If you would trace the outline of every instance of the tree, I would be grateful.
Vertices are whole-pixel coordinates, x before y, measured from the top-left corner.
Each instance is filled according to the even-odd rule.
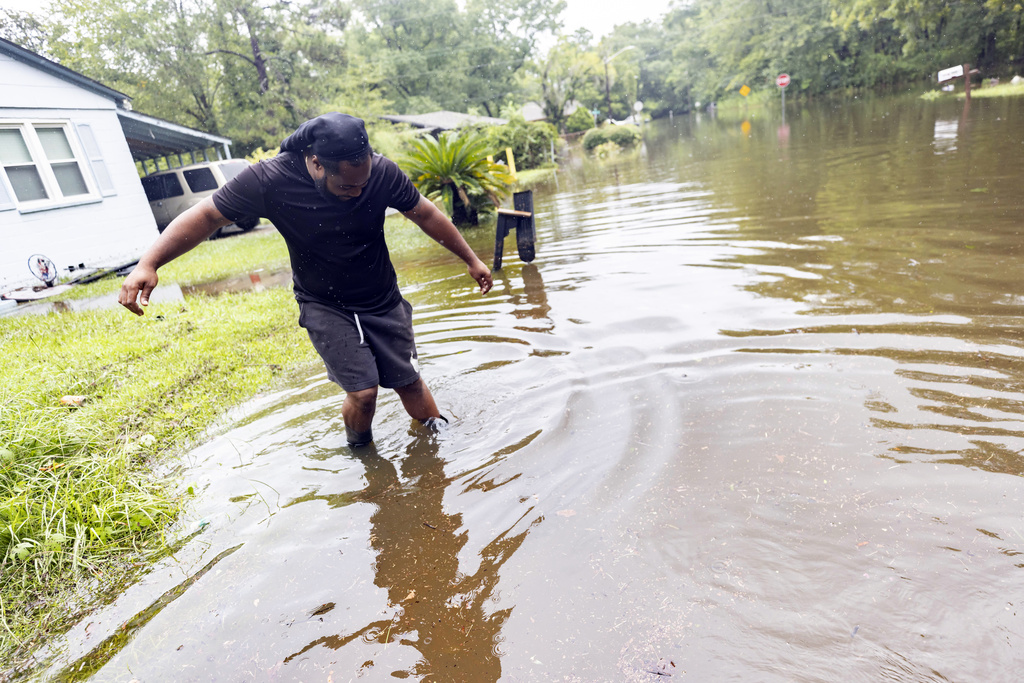
[[[527,60],[535,50],[539,37],[547,33],[554,33],[559,27],[558,15],[565,9],[565,0],[522,0],[507,2],[494,2],[490,0],[469,0],[466,10],[468,33],[464,44],[468,67],[465,85],[467,103],[480,105],[489,116],[497,116],[501,102],[516,89],[516,74],[524,68]]]
[[[564,132],[568,106],[572,101],[583,101],[592,102],[599,97],[599,86],[603,77],[602,62],[595,52],[589,49],[589,33],[582,33],[569,38],[562,37],[550,50],[543,62],[535,67],[539,77],[542,95],[542,104],[548,121]]]
[[[197,20],[196,7],[171,0],[57,0],[52,6],[54,16],[49,23],[54,28],[46,54],[66,66],[131,95],[137,108],[150,114],[216,133],[220,132],[214,104],[215,94],[220,77],[212,63],[202,55],[202,36]]]
[[[1024,62],[1024,35],[1020,3],[1003,0],[963,0],[959,2],[948,2],[937,0],[856,0],[837,9],[837,24],[848,32],[855,26],[859,31],[874,32],[879,27],[886,26],[897,38],[887,46],[887,54],[897,52],[900,58],[909,61],[916,75],[932,74],[938,64],[950,65],[967,62],[992,70],[1008,62]]]
[[[463,87],[464,71],[458,59],[462,37],[465,32],[464,19],[454,0],[356,0],[358,8],[364,16],[368,30],[355,27],[350,35],[362,58],[361,62],[375,65],[371,87],[378,89],[403,113],[441,108],[464,109]]]
[[[612,33],[602,41],[602,48],[610,55],[628,46],[636,48],[624,53],[612,64],[623,78],[613,84],[612,101],[625,109],[627,116],[632,102],[638,99],[644,102],[644,111],[654,117],[665,115],[671,110],[680,111],[687,109],[687,103],[676,96],[667,79],[675,64],[671,44],[665,37],[665,27],[646,20],[643,24],[629,23],[616,26]]]
[[[54,0],[54,17],[42,23],[51,29],[43,55],[132,96],[137,110],[235,140],[235,151],[243,155],[258,147],[276,147],[284,136],[305,119],[323,112],[326,107],[343,108],[345,101],[361,102],[374,101],[352,85],[343,37],[351,12],[340,0],[310,0],[300,3],[246,0]]]
[[[44,55],[48,54],[51,37],[50,28],[45,21],[31,13],[4,8],[0,8],[0,37],[17,44],[22,47]]]
[[[513,0],[497,3],[481,0],[469,0],[463,10],[452,0],[358,0],[360,10],[366,16],[367,30],[354,29],[351,34],[365,62],[374,64],[376,71],[367,78],[404,112],[417,113],[439,108],[462,111],[480,108],[488,115],[497,115],[501,104],[516,87],[516,77],[533,51],[540,36],[558,29],[557,17],[564,7],[564,0]]]
[[[350,10],[335,0],[317,0],[307,3],[276,2],[265,6],[256,0],[216,0],[212,6],[211,24],[208,30],[210,45],[205,54],[218,60],[225,78],[222,85],[223,102],[231,104],[222,110],[225,132],[245,149],[277,143],[304,120],[323,112],[326,104],[347,89],[343,77],[348,66],[342,36],[350,17]]]

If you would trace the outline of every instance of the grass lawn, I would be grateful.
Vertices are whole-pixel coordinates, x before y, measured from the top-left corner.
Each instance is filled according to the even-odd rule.
[[[992,98],[1001,97],[1024,96],[1024,83],[1015,84],[1009,83],[992,85],[977,87],[972,87],[971,94],[972,98]],[[965,93],[959,92],[957,98],[965,98]]]
[[[991,98],[1024,96],[1024,83],[1007,83],[995,85],[977,85],[972,87],[971,94],[972,98]],[[934,100],[954,97],[965,100],[966,96],[961,82],[957,80],[956,85],[958,92],[952,93],[946,93],[940,90],[929,90],[921,95],[921,99]]]
[[[224,411],[273,384],[279,375],[316,363],[316,354],[297,322],[298,308],[288,287],[211,297],[195,296],[176,302],[149,305],[145,316],[137,318],[122,308],[0,318],[0,661],[11,664],[31,652],[47,636],[81,616],[75,603],[88,607],[91,596],[116,587],[130,569],[165,551],[163,533],[185,503],[176,497],[177,484],[154,475],[155,467],[200,438]],[[288,266],[287,249],[275,230],[263,230],[205,243],[160,270],[162,283],[200,284],[251,271]],[[430,240],[410,222],[399,216],[388,219],[388,243],[394,255],[425,247]],[[79,296],[114,296],[122,279],[111,278],[77,288]],[[80,397],[81,406],[62,404],[63,397]]]
[[[535,185],[552,179],[557,173],[557,167],[545,167],[534,169],[524,170],[517,172],[517,184],[516,191],[528,189]]]

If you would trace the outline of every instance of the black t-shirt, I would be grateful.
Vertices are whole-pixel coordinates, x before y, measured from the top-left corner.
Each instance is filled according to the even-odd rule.
[[[412,210],[419,203],[420,193],[394,162],[378,154],[373,155],[369,182],[358,197],[344,201],[325,198],[318,191],[300,154],[284,152],[269,160],[250,166],[214,193],[213,200],[216,207],[226,218],[233,220],[254,216],[267,217],[283,236],[289,249],[296,300],[301,302],[312,301],[343,308],[356,313],[379,314],[389,310],[401,301],[395,272],[390,260],[383,229],[386,209],[391,206],[401,212]]]

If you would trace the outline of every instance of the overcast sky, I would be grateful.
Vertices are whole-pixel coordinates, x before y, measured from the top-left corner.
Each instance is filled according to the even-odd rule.
[[[615,25],[632,21],[639,23],[647,19],[657,20],[668,10],[669,0],[566,0],[567,8],[563,14],[564,27],[565,33],[571,33],[581,27],[588,28],[597,39],[608,34]]]

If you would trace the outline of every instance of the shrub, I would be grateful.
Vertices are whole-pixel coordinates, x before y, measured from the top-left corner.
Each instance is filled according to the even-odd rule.
[[[487,137],[477,130],[446,131],[437,139],[428,135],[411,141],[412,150],[398,161],[419,191],[432,201],[440,199],[446,212],[458,223],[477,224],[479,212],[499,205],[502,197],[507,195],[514,180],[505,166],[486,159],[491,152]]]
[[[584,135],[582,144],[585,150],[591,151],[598,146],[608,141],[608,137],[605,128],[592,128]]]
[[[489,127],[487,131],[488,140],[492,148],[501,153],[507,148],[512,148],[518,170],[538,168],[550,159],[552,144],[557,144],[558,134],[554,126],[545,122],[528,122],[520,115],[514,115],[506,125]]]
[[[593,128],[584,135],[583,142],[584,149],[591,151],[608,142],[614,143],[621,147],[628,147],[637,145],[643,139],[638,127],[626,125],[620,126],[611,125],[598,128]]]
[[[409,151],[411,141],[418,137],[421,132],[403,124],[393,124],[389,122],[367,121],[367,130],[373,151],[391,159],[396,159]]]
[[[642,136],[638,127],[629,125],[621,125],[619,126],[612,126],[608,131],[608,139],[622,147],[628,147],[637,145],[641,141]]]
[[[581,106],[576,109],[568,118],[566,122],[566,131],[569,133],[574,133],[586,131],[594,127],[595,123],[594,117],[590,111]]]
[[[245,157],[250,163],[255,164],[261,161],[270,159],[276,156],[279,152],[279,148],[274,148],[269,150],[265,150],[261,147],[258,147],[250,154]]]

